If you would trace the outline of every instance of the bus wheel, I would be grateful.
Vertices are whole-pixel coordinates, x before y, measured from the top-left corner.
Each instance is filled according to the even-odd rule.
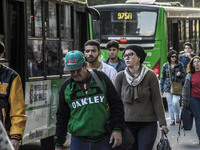
[[[40,142],[41,142],[41,146],[42,150],[55,150],[54,137],[55,136],[51,136],[44,139],[41,139]]]

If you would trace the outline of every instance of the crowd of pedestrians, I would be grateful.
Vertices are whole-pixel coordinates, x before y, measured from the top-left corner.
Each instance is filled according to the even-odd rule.
[[[171,122],[170,125],[180,124],[180,106],[186,107],[190,107],[194,115],[197,134],[200,140],[200,78],[200,57],[192,53],[192,46],[189,42],[184,44],[184,54],[179,57],[179,54],[174,50],[169,51],[167,57],[167,61],[162,67],[160,86],[156,74],[150,69],[146,67],[143,63],[147,55],[142,47],[135,45],[127,45],[124,50],[122,56],[123,59],[119,58],[119,52],[120,50],[118,41],[111,41],[107,43],[106,47],[108,51],[109,58],[103,62],[99,57],[101,56],[100,43],[95,40],[88,40],[84,46],[84,52],[73,50],[69,52],[65,57],[65,70],[69,72],[70,77],[62,84],[59,95],[59,102],[56,117],[55,150],[61,150],[66,139],[67,131],[72,135],[70,150],[108,150],[116,148],[122,144],[122,134],[124,130],[124,126],[128,127],[134,137],[134,144],[127,150],[140,150],[153,149],[157,134],[158,126],[167,134],[169,130],[166,123],[165,112],[162,100],[162,96],[165,94],[167,101],[170,118]],[[0,95],[1,101],[0,118],[7,131],[15,150],[19,149],[26,121],[24,99],[21,80],[18,74],[11,69],[0,64],[1,91]],[[181,82],[183,86],[182,96],[171,93],[171,82]],[[2,58],[4,53],[4,45],[0,42],[0,58]],[[107,129],[108,125],[111,133]]]
[[[87,150],[100,149],[108,150],[112,148],[117,148],[122,142],[122,135],[124,123],[129,128],[134,138],[134,144],[129,147],[129,150],[140,150],[153,149],[156,139],[158,126],[157,122],[159,122],[159,127],[167,134],[169,131],[166,121],[164,108],[161,97],[165,94],[167,101],[170,118],[171,122],[170,125],[180,124],[180,106],[186,107],[190,107],[194,115],[196,123],[196,133],[200,139],[200,116],[199,112],[200,102],[200,82],[199,78],[200,66],[200,57],[196,56],[192,53],[192,46],[189,42],[184,44],[184,54],[181,56],[174,50],[169,51],[167,57],[167,63],[163,64],[160,81],[160,86],[156,74],[150,69],[143,65],[143,63],[147,55],[142,47],[135,45],[127,45],[124,50],[122,56],[123,60],[119,58],[118,54],[120,50],[118,41],[111,41],[107,43],[106,47],[108,51],[109,58],[104,62],[99,59],[101,54],[100,43],[95,40],[88,40],[84,46],[84,52],[76,51],[71,51],[66,55],[65,60],[66,69],[70,74],[70,78],[65,81],[60,89],[59,104],[57,114],[56,132],[55,139],[56,150],[61,150],[66,139],[67,131],[72,134],[70,150],[76,150],[83,149]],[[171,82],[179,82],[183,84],[183,94],[182,96],[171,93]],[[111,128],[111,135],[105,128],[109,125]],[[92,75],[91,70],[96,74],[97,78]],[[186,67],[187,69],[187,77],[186,74]]]
[[[82,149],[89,150],[105,150],[118,147],[122,142],[122,138],[123,126],[126,125],[130,130],[134,137],[134,144],[130,146],[129,150],[137,150],[152,149],[156,139],[158,126],[156,121],[159,121],[159,126],[166,134],[169,131],[167,125],[165,117],[164,108],[160,91],[158,79],[155,73],[143,65],[143,63],[146,57],[146,53],[142,47],[135,45],[128,45],[123,52],[122,59],[118,58],[119,48],[119,43],[115,41],[110,41],[107,46],[109,57],[104,63],[98,58],[101,54],[100,45],[98,41],[90,40],[84,44],[84,53],[77,51],[71,51],[66,55],[65,60],[66,69],[70,74],[70,78],[65,81],[62,86],[60,91],[59,102],[57,113],[56,134],[55,136],[56,150],[61,150],[65,141],[67,132],[70,132],[72,136],[70,150],[78,150]],[[106,129],[108,125],[111,127],[111,133],[110,135]],[[92,75],[91,70],[96,74],[99,81]]]

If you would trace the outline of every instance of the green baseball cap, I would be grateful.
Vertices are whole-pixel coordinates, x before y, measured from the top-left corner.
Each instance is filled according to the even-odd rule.
[[[85,58],[82,52],[77,50],[73,50],[73,51],[68,52],[66,56],[65,57],[65,69],[66,71],[70,71],[79,70],[83,65],[85,61]]]

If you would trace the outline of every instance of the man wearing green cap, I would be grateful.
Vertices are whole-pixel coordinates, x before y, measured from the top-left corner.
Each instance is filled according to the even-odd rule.
[[[72,134],[71,145],[71,150],[110,150],[110,149],[118,146],[122,143],[122,139],[121,130],[123,126],[124,120],[124,115],[123,106],[122,102],[109,78],[101,71],[93,70],[100,80],[105,90],[105,96],[98,84],[93,78],[90,73],[87,69],[87,63],[85,62],[85,58],[82,52],[75,50],[68,53],[65,58],[65,68],[70,74],[70,78],[65,81],[62,86],[60,91],[59,98],[59,103],[57,113],[56,131],[55,140],[56,150],[61,150],[66,139],[67,131]],[[112,134],[109,136],[106,130],[106,125],[108,121],[112,130]]]

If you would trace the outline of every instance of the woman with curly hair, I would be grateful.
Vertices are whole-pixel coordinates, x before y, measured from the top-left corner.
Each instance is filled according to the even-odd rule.
[[[182,101],[181,101],[183,106],[186,107],[190,107],[190,108],[192,111],[195,119],[196,131],[197,135],[199,139],[199,145],[200,143],[200,57],[198,56],[196,56],[192,58],[188,65],[186,70],[188,74],[187,74],[185,83],[183,87],[182,96]]]
[[[180,101],[180,96],[178,95],[172,94],[170,90],[171,90],[171,81],[174,82],[181,82],[181,79],[185,77],[185,70],[183,64],[179,61],[178,60],[178,54],[175,50],[171,50],[168,54],[167,58],[168,62],[163,65],[160,81],[160,89],[162,94],[164,94],[165,93],[168,105],[168,108],[171,122],[170,125],[175,125],[175,120],[177,124],[180,123],[179,114],[180,108],[179,99]]]

